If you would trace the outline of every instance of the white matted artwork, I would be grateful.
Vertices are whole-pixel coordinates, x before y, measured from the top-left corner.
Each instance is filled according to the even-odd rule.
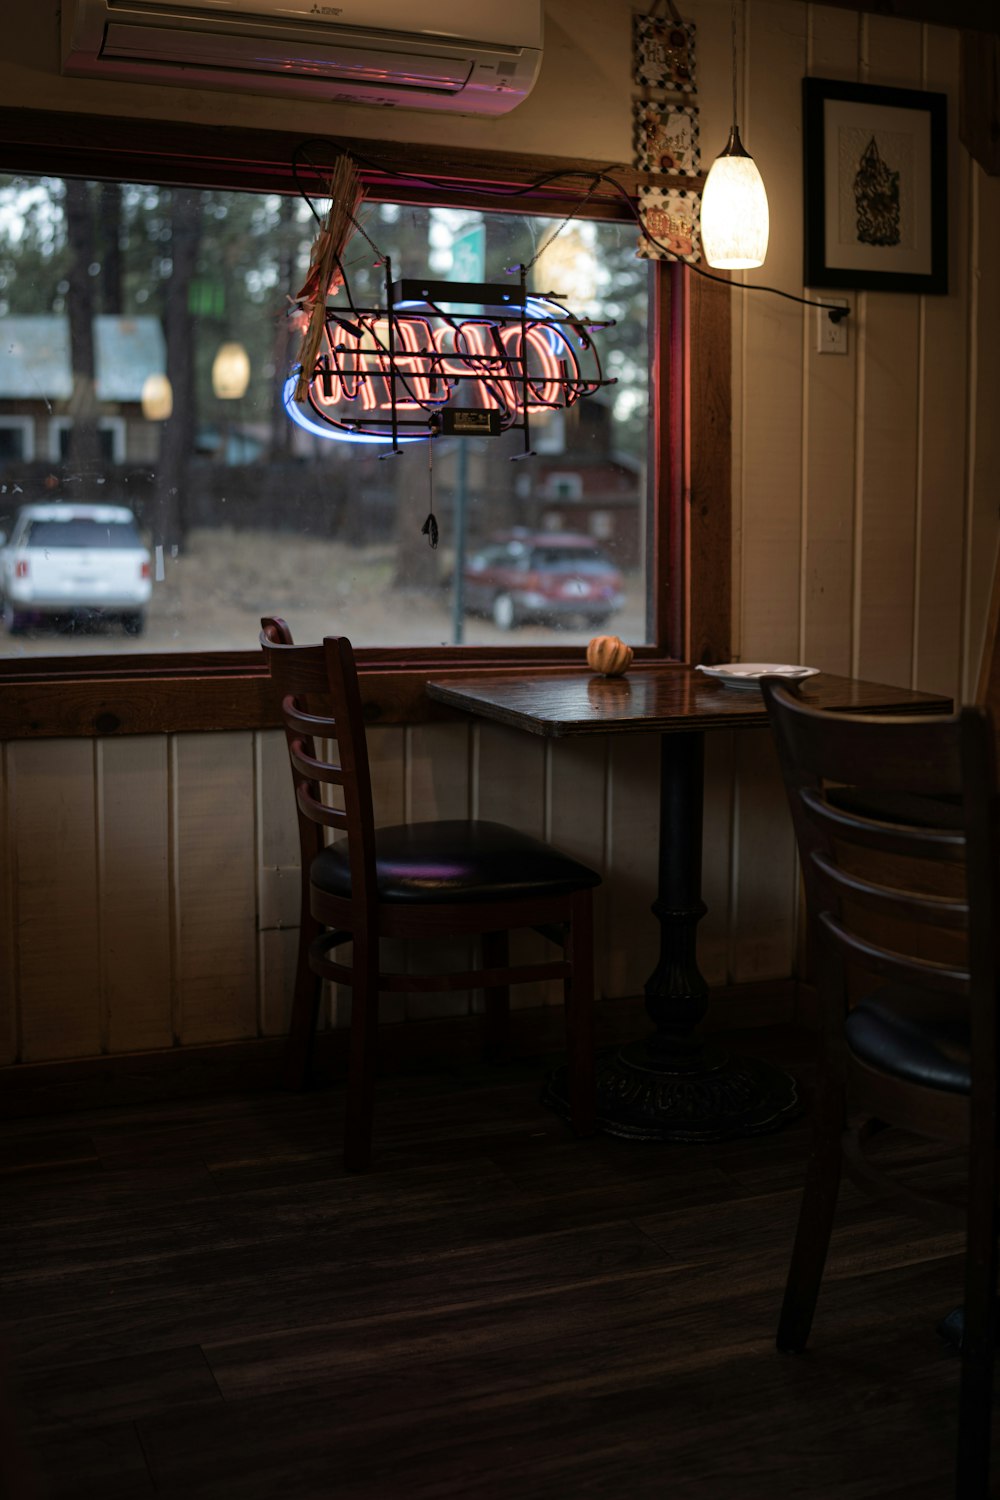
[[[947,291],[947,213],[945,135],[945,95],[808,78],[804,82],[804,135],[806,159],[806,284],[812,286],[859,287],[917,292]]]

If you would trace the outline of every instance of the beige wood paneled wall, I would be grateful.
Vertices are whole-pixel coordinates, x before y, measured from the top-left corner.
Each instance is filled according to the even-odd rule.
[[[957,34],[791,0],[745,0],[739,116],[771,197],[772,239],[766,267],[743,280],[802,293],[801,77],[805,74],[945,90],[950,98],[949,191],[951,282],[947,297],[852,293],[847,356],[817,355],[814,311],[761,292],[734,291],[734,651],[745,659],[803,660],[822,668],[969,697],[974,689],[996,550],[1000,461],[1000,296],[994,262],[1000,235],[1000,180],[986,178],[956,142]],[[0,1063],[84,1056],[275,1034],[285,1028],[298,899],[294,822],[280,735],[231,734],[7,744],[0,751]],[[446,725],[371,733],[379,821],[469,812],[512,819],[592,862],[605,876],[598,909],[600,986],[610,997],[637,993],[656,960],[656,926],[649,910],[654,885],[658,747],[653,736],[547,744],[500,728]],[[796,963],[798,880],[788,820],[766,733],[708,735],[701,965],[711,984],[790,975]],[[461,122],[465,145],[630,160],[629,8],[596,0],[548,0],[545,67],[535,93],[506,120]],[[252,124],[259,99],[59,77],[56,0],[39,0],[12,34],[0,66],[5,102],[104,113]],[[690,0],[682,10],[697,22],[702,151],[706,165],[727,135],[729,100],[729,0]],[[277,101],[267,101],[269,123],[305,132],[390,137],[402,116]],[[448,140],[455,122],[413,113],[405,124],[414,141]],[[462,998],[426,995],[412,1000],[409,1017],[448,1013]],[[346,1006],[331,996],[327,1020],[342,1022]],[[521,1004],[554,999],[536,989],[521,994]]]
[[[3,936],[0,1002],[0,1065],[222,1041],[281,1033],[286,1027],[297,934],[299,878],[295,817],[283,735],[277,732],[9,742],[1,753],[5,816],[0,852]],[[558,844],[607,874],[598,912],[601,989],[612,994],[635,994],[656,961],[655,923],[635,920],[650,904],[655,881],[656,742],[645,735],[612,746],[604,739],[550,743],[496,726],[437,725],[373,730],[370,737],[377,816],[381,824],[437,815],[499,817]],[[383,1014],[394,1020],[465,1012],[467,997],[422,995],[386,997]],[[514,1003],[528,1005],[559,1000],[540,986],[523,986]],[[326,1020],[346,1020],[347,1004],[331,994]]]

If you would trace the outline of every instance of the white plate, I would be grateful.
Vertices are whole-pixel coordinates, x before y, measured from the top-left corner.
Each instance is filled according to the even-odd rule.
[[[817,674],[820,669],[804,666],[770,663],[727,663],[716,666],[697,666],[697,670],[726,686],[754,690],[758,689],[758,679],[765,676],[778,676],[791,680],[800,680]]]

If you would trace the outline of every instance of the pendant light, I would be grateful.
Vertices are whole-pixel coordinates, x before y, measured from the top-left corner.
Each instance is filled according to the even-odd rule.
[[[240,400],[244,395],[248,386],[250,374],[250,362],[246,350],[239,342],[229,341],[220,345],[213,362],[211,376],[213,392],[217,398],[225,400]]]
[[[736,0],[732,0],[731,17],[732,79],[732,126],[726,146],[710,169],[702,194],[700,229],[702,245],[708,265],[718,269],[747,269],[762,265],[766,255],[769,225],[767,196],[758,168],[741,142],[737,120],[737,75]]]
[[[147,421],[164,421],[170,418],[173,408],[173,400],[171,383],[166,375],[161,373],[153,373],[146,377],[141,390],[141,406],[143,415]]]

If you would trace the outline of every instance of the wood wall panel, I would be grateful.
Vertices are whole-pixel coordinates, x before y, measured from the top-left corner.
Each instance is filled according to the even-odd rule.
[[[474,817],[508,823],[536,837],[544,837],[546,817],[545,802],[547,749],[545,740],[499,725],[484,722],[473,729],[473,793]],[[511,956],[526,962],[551,955],[550,945],[531,932],[518,932],[511,935]],[[515,986],[511,992],[512,1009],[542,1004],[552,1001],[551,987],[543,983],[528,983]],[[481,1004],[477,996],[476,1009]]]
[[[180,1044],[248,1038],[257,1034],[256,855],[254,832],[255,781],[253,735],[247,732],[175,736],[171,742],[173,865],[177,991],[175,1033]]]
[[[14,857],[12,820],[14,808],[8,766],[13,747],[0,743],[0,1067],[16,1060],[18,1052],[16,946],[15,931],[17,904],[17,875]]]
[[[790,975],[796,939],[797,905],[797,869],[794,840],[786,796],[772,740],[766,731],[748,731],[734,736],[736,777],[734,826],[736,830],[733,855],[737,870],[731,928],[731,970],[733,981],[739,983]]]
[[[464,818],[470,816],[471,794],[469,763],[471,729],[467,723],[442,723],[414,726],[408,730],[405,775],[405,808],[407,820],[414,821],[442,818]]]
[[[470,772],[470,727],[467,723],[415,725],[406,731],[404,776],[406,820],[414,821],[442,818],[465,818],[470,816],[471,789]],[[406,1018],[416,1020],[432,1017],[468,1014],[473,997],[466,991],[451,992],[443,991],[412,994],[404,997]],[[474,947],[466,938],[436,942],[433,946],[434,961],[443,969],[452,968],[458,970],[471,967],[477,956]],[[407,961],[413,962],[412,952]]]
[[[916,588],[918,463],[920,400],[924,350],[921,335],[921,298],[903,293],[868,292],[864,299],[865,328],[861,346],[864,368],[859,407],[860,540],[862,561],[856,584],[854,666],[858,675],[875,681],[909,685],[913,669],[913,614]],[[862,82],[897,85],[922,77],[922,27],[868,16],[864,22]]]
[[[734,737],[731,732],[719,731],[705,735],[705,804],[703,828],[703,860],[702,889],[707,911],[698,928],[698,957],[700,970],[709,985],[723,985],[729,981],[731,906],[734,869],[732,857],[734,773]]]
[[[912,687],[959,696],[962,692],[962,607],[964,548],[964,503],[968,485],[969,448],[968,307],[969,220],[972,159],[957,145],[959,32],[943,28],[927,28],[925,43],[925,79],[927,88],[948,93],[949,171],[948,192],[949,244],[949,290],[947,296],[928,296],[923,299],[923,340],[919,422],[920,444],[916,587]]]
[[[18,884],[15,941],[22,1062],[96,1055],[102,1051],[102,1022],[94,742],[85,740],[53,740],[42,743],[22,741],[8,745],[8,787],[13,815],[12,842]]]
[[[258,1032],[263,1035],[281,1034],[287,1029],[296,956],[301,905],[301,875],[297,817],[284,731],[261,732],[254,736],[255,818],[259,984],[258,997]]]
[[[971,483],[966,503],[966,550],[963,622],[963,671],[965,698],[974,697],[983,643],[983,631],[997,558],[998,510],[997,476],[1000,472],[1000,343],[995,334],[1000,325],[1000,281],[996,273],[996,248],[1000,241],[1000,179],[987,177],[979,166],[972,166],[972,236],[970,279],[972,288],[974,333],[970,350],[970,455]]]
[[[609,739],[600,736],[558,739],[551,742],[547,762],[545,837],[559,849],[584,863],[605,877],[607,872],[607,816]],[[595,890],[594,905],[595,937],[595,990],[598,995],[608,993],[604,960],[607,949],[607,883]],[[562,1003],[562,986],[554,985],[548,987],[550,1003]]]
[[[610,737],[608,787],[605,915],[606,953],[603,964],[609,996],[640,995],[659,958],[659,929],[651,910],[657,887],[657,837],[659,802],[659,737],[655,735],[621,735]]]
[[[368,730],[368,745],[376,826],[389,826],[406,821],[406,730],[401,727],[375,727]],[[381,944],[381,961],[388,969],[405,969],[412,956],[406,944],[392,940]],[[380,997],[380,1015],[387,1023],[404,1020],[407,1012],[407,996],[400,994],[386,994]],[[351,991],[347,986],[337,986],[331,1021],[336,1025],[348,1025],[350,1018]],[[351,951],[345,947],[340,953],[347,955]]]
[[[806,309],[803,322],[803,459],[802,574],[799,660],[845,676],[851,671],[851,641],[854,576],[855,436],[859,325],[857,295],[848,295],[851,311],[846,325],[848,348],[847,355],[818,354],[816,339],[817,320],[828,315],[820,309]],[[858,17],[828,6],[810,6],[807,45],[807,72],[812,76],[856,81],[858,68]],[[805,288],[805,295],[820,302],[828,299],[828,290]]]
[[[865,328],[862,344],[865,366],[859,425],[861,484],[860,525],[861,561],[857,583],[855,674],[874,682],[909,685],[913,658],[912,628],[915,585],[918,465],[917,450],[920,371],[919,298],[870,292],[865,295]]]
[[[734,323],[740,330],[735,352],[742,365],[742,460],[738,483],[742,496],[742,618],[740,636],[743,659],[791,661],[799,650],[800,541],[802,474],[802,308],[784,299],[749,290],[734,293]],[[744,140],[765,178],[772,228],[766,262],[760,270],[733,275],[750,285],[773,285],[797,290],[801,280],[801,240],[782,226],[802,224],[800,97],[797,88],[773,89],[776,75],[792,81],[804,72],[806,8],[791,9],[781,0],[759,0],[747,12]]]
[[[143,736],[129,742],[109,737],[95,742],[97,802],[98,858],[102,1050],[114,1053],[171,1046],[172,1040],[173,963],[170,945],[170,884],[168,742],[163,736]]]

